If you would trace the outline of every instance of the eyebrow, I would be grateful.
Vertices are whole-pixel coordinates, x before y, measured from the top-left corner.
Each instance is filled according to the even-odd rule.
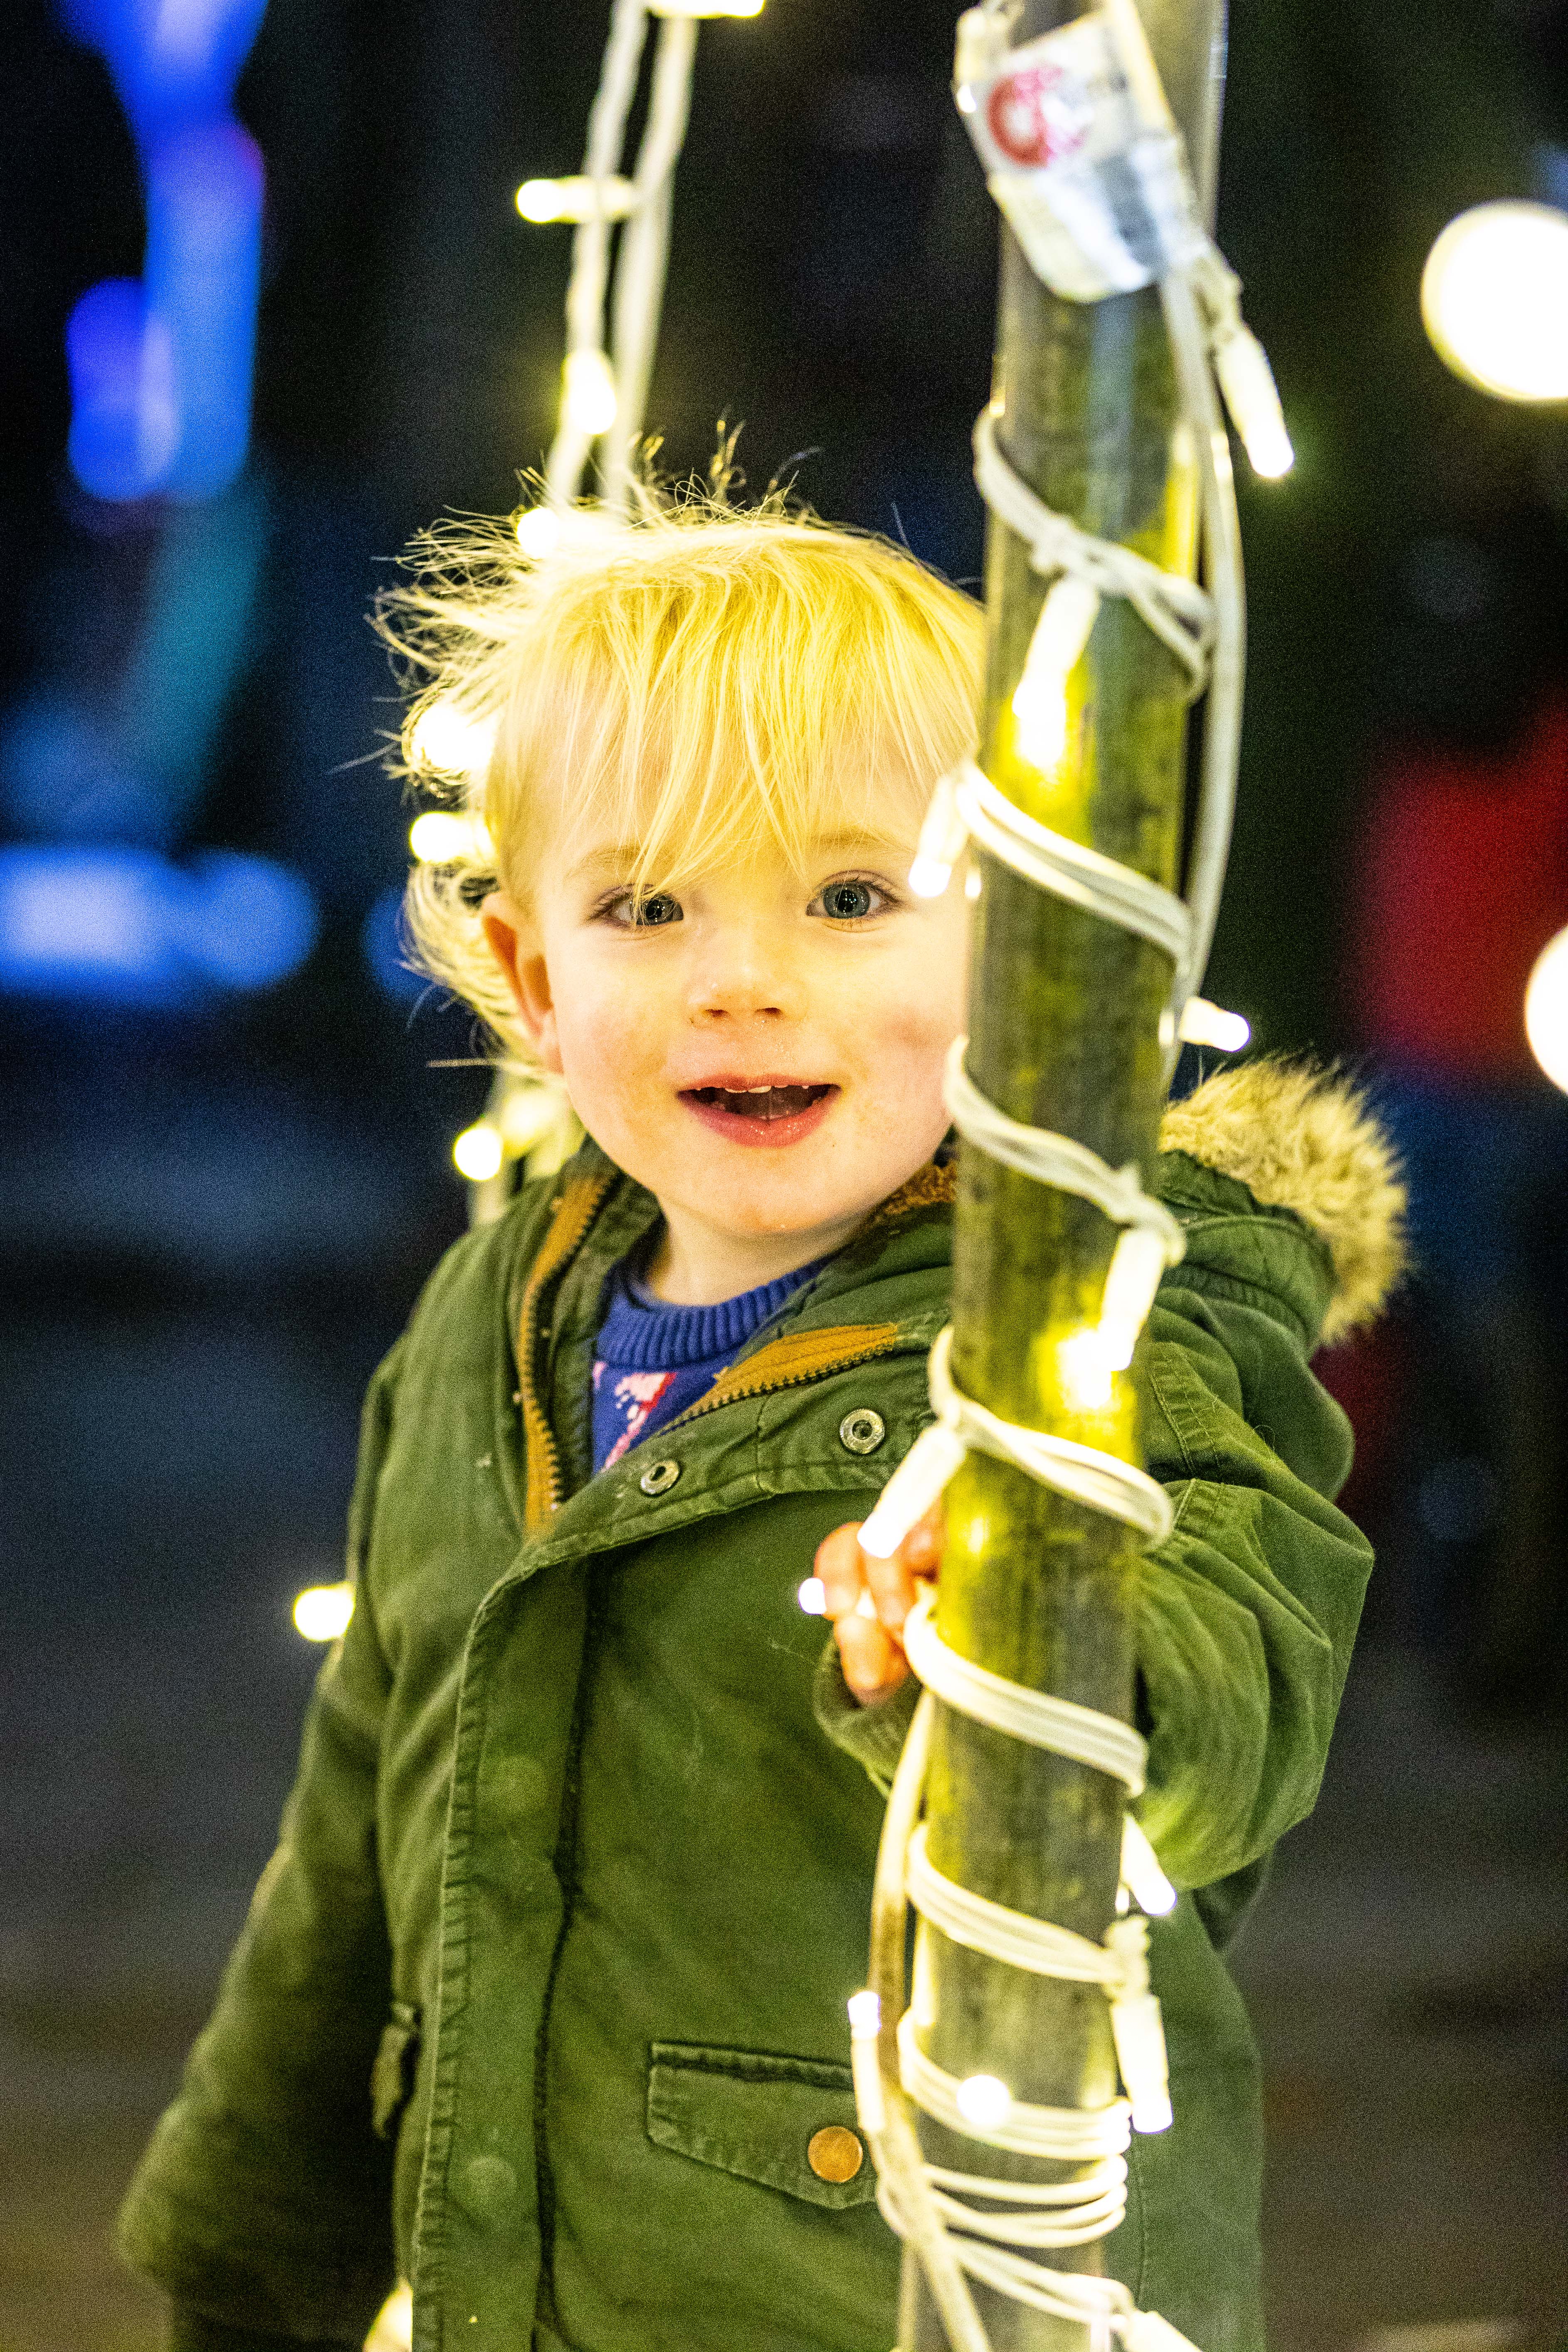
[[[569,885],[598,876],[622,874],[634,866],[643,855],[642,844],[631,842],[599,846],[587,852],[569,868],[564,879]],[[857,848],[885,852],[900,850],[908,845],[905,838],[890,832],[880,833],[861,829],[816,837],[810,844],[808,853],[813,857]]]
[[[624,871],[635,864],[641,854],[640,845],[626,843],[602,846],[589,851],[568,869],[564,879],[570,883],[599,874]]]

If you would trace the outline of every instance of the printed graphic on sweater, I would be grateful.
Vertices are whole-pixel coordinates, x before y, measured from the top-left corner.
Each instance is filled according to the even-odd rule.
[[[623,1426],[605,1458],[604,1467],[617,1462],[640,1437],[662,1398],[667,1394],[677,1376],[675,1370],[623,1372],[614,1382],[610,1391],[611,1403]],[[603,1360],[595,1363],[593,1377],[595,1392],[600,1390],[602,1376],[608,1368]]]

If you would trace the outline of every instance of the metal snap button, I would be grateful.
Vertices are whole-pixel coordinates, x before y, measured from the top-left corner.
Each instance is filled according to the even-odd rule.
[[[865,2153],[862,2142],[855,2131],[835,2124],[817,2130],[809,2140],[806,2152],[808,2164],[816,2176],[826,2182],[842,2184],[853,2179],[861,2168]]]
[[[658,1497],[668,1492],[676,1485],[681,1475],[681,1465],[674,1459],[664,1459],[652,1464],[641,1474],[638,1482],[641,1492],[649,1497]]]
[[[840,1423],[838,1433],[841,1442],[847,1450],[858,1455],[869,1454],[879,1447],[887,1435],[886,1424],[881,1415],[871,1408],[858,1408],[847,1413]]]

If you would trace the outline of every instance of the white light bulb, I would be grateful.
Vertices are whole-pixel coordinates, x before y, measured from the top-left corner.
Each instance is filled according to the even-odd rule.
[[[1435,349],[1455,373],[1493,396],[1524,403],[1568,400],[1568,215],[1553,206],[1520,201],[1485,203],[1458,215],[1438,236],[1426,261],[1421,285],[1422,317]]]
[[[826,1614],[826,1603],[825,1588],[821,1578],[812,1576],[804,1580],[797,1589],[796,1598],[798,1606],[805,1614],[820,1616]]]
[[[452,1148],[452,1158],[460,1173],[470,1181],[485,1181],[494,1177],[501,1167],[504,1155],[503,1140],[500,1131],[488,1121],[480,1121],[464,1130],[455,1139]]]
[[[415,725],[409,742],[413,764],[453,776],[479,772],[488,761],[495,735],[494,721],[476,719],[442,696],[426,706]]]
[[[850,1997],[847,2004],[852,2036],[859,2041],[875,2037],[880,2030],[880,2003],[879,1995],[872,1990],[864,1990]]]
[[[1091,1328],[1077,1331],[1058,1344],[1057,1357],[1063,1387],[1070,1405],[1081,1412],[1101,1412],[1110,1404],[1113,1391],[1112,1371],[1099,1330]]]
[[[353,1613],[354,1598],[353,1587],[347,1581],[335,1584],[309,1588],[299,1594],[293,1605],[293,1622],[299,1633],[309,1641],[322,1643],[337,1640],[345,1630]]]
[[[423,813],[410,827],[409,843],[414,856],[421,862],[438,865],[459,862],[479,854],[488,854],[489,843],[482,827],[468,815],[458,812],[433,810]]]
[[[517,543],[521,552],[533,561],[545,561],[556,551],[562,537],[562,524],[560,515],[549,506],[538,506],[525,510],[519,515],[514,528]]]
[[[1166,1261],[1163,1236],[1146,1227],[1130,1227],[1121,1234],[1109,1269],[1097,1336],[1107,1363],[1113,1370],[1124,1370],[1131,1365],[1137,1340],[1150,1312]]]
[[[563,217],[562,183],[550,178],[533,177],[524,181],[517,189],[514,202],[521,217],[535,224],[543,224]]]
[[[1524,1025],[1529,1045],[1544,1074],[1558,1087],[1568,1092],[1568,929],[1556,935],[1541,952],[1530,975],[1524,1000]]]
[[[1122,1883],[1142,1911],[1152,1916],[1166,1916],[1175,1906],[1178,1895],[1159,1863],[1148,1837],[1131,1812],[1124,1817],[1121,1873]]]
[[[1231,1053],[1241,1051],[1251,1040],[1250,1025],[1243,1015],[1223,1009],[1200,997],[1188,998],[1180,1016],[1179,1034],[1183,1042]]]
[[[567,422],[575,429],[593,437],[608,431],[615,422],[617,404],[616,387],[609,361],[603,352],[590,349],[570,352],[564,364],[564,413]]]
[[[953,867],[963,853],[968,837],[965,822],[958,808],[953,775],[950,772],[940,777],[925,816],[907,882],[913,895],[932,899],[944,894]]]
[[[1246,326],[1238,322],[1215,344],[1214,366],[1229,414],[1241,437],[1253,472],[1264,479],[1279,479],[1292,470],[1294,456],[1272,370],[1262,345]]]
[[[1011,701],[1017,725],[1017,747],[1022,756],[1042,773],[1048,774],[1058,766],[1066,751],[1068,722],[1068,681],[1089,642],[1101,602],[1098,592],[1089,582],[1065,572],[1053,584],[1037,616],[1022,676]]]
[[[1013,2096],[1007,2086],[994,2075],[974,2074],[960,2083],[955,2095],[956,2104],[964,2119],[977,2130],[983,2132],[994,2128],[1005,2121],[1013,2105]]]
[[[868,1558],[890,1559],[914,1525],[931,1507],[966,1457],[963,1441],[939,1422],[924,1429],[888,1482],[858,1537],[858,1547]]]
[[[548,1130],[560,1123],[566,1105],[559,1089],[542,1083],[516,1081],[508,1091],[492,1117],[509,1150],[517,1156],[531,1150]]]
[[[578,225],[600,215],[610,221],[625,219],[637,208],[639,200],[636,185],[617,173],[598,182],[581,173],[559,179],[531,178],[520,184],[513,200],[521,216],[535,226],[564,221]]]

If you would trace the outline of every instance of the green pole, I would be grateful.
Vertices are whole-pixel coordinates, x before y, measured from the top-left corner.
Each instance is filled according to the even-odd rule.
[[[968,1069],[982,1093],[1014,1119],[1078,1139],[1116,1169],[1133,1161],[1151,1183],[1165,1087],[1158,1022],[1171,989],[1171,961],[1151,943],[1047,894],[977,847]],[[1157,289],[1079,305],[1052,296],[1005,227],[994,378],[1004,455],[1040,498],[1089,531],[1190,576],[1198,532],[1195,463],[1178,431],[1178,398]],[[1187,676],[1123,598],[1106,598],[1070,687],[1068,755],[1047,779],[1020,754],[1011,705],[1046,590],[1022,541],[994,516],[987,545],[988,668],[979,760],[993,782],[1028,815],[1168,887],[1177,887],[1186,771]],[[983,1454],[972,1454],[949,1487],[937,1630],[965,1656],[1010,1680],[1129,1721],[1132,1715],[1139,1544],[1127,1527]],[[1110,1406],[1087,1412],[1064,1383],[1058,1343],[1096,1319],[1118,1230],[1089,1202],[1004,1167],[966,1142],[961,1149],[954,1276],[952,1369],[959,1389],[1006,1419],[1142,1462],[1136,1371],[1115,1381]],[[1103,1773],[1013,1739],[939,1704],[927,1789],[928,1852],[937,1869],[981,1895],[1100,1941],[1114,1916],[1124,1790]],[[1018,2099],[1063,2108],[1103,2106],[1120,2089],[1106,2000],[1099,1989],[1026,1973],[960,1945],[920,1924],[921,2048],[952,2076],[998,2075]],[[1211,208],[1223,61],[1224,0],[1140,0],[1140,12],[1207,207]],[[995,2352],[1080,2352],[1088,2332],[975,2283],[972,2292]],[[1070,2179],[1073,2170],[983,2147],[920,2117],[926,2161],[1016,2180]],[[906,2253],[900,2343],[907,2352],[938,2352],[946,2337],[912,2253]],[[1018,46],[1081,13],[1058,0],[1026,0],[1010,37]],[[1058,2269],[1101,2270],[1102,2242],[1049,2254]]]

